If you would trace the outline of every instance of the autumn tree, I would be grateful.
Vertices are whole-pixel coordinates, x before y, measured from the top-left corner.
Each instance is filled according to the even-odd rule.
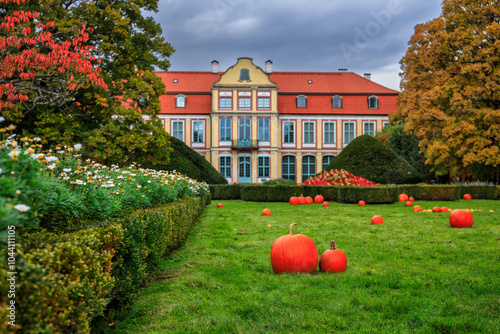
[[[64,107],[54,106],[46,108],[39,108],[25,115],[19,122],[19,126],[28,132],[35,133],[48,143],[71,144],[77,142],[84,144],[88,156],[96,161],[112,163],[146,162],[156,164],[168,164],[169,149],[169,138],[157,116],[160,111],[159,96],[163,94],[165,88],[161,80],[154,72],[156,68],[167,70],[170,64],[167,59],[174,49],[163,39],[161,27],[151,18],[145,16],[144,12],[157,10],[157,0],[134,0],[128,1],[106,0],[89,1],[59,0],[32,1],[26,0],[24,11],[37,10],[43,19],[53,21],[52,32],[62,40],[67,40],[69,36],[67,32],[85,24],[88,30],[87,46],[93,47],[92,54],[102,60],[100,66],[103,70],[100,74],[107,86],[107,90],[93,85],[82,85],[77,88],[73,97]]]
[[[409,43],[409,48],[401,61],[402,75],[401,87],[402,91],[398,101],[399,110],[395,118],[407,122],[404,130],[419,136],[421,149],[425,155],[426,161],[438,175],[465,176],[467,172],[478,166],[485,166],[494,171],[499,179],[500,150],[500,1],[468,0],[443,0],[442,15],[426,23],[417,25]]]

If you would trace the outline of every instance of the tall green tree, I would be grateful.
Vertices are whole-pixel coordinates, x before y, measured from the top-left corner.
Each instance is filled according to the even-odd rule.
[[[42,20],[53,21],[52,35],[61,40],[67,40],[70,32],[83,25],[87,26],[88,37],[87,44],[95,48],[94,55],[101,59],[101,77],[107,85],[107,89],[84,84],[79,86],[73,98],[62,106],[41,106],[23,114],[22,118],[14,119],[23,131],[36,134],[49,144],[66,144],[83,143],[86,149],[86,153],[90,158],[100,162],[115,163],[143,162],[158,164],[166,164],[169,160],[169,138],[157,116],[160,111],[159,96],[163,94],[165,88],[161,80],[154,72],[156,68],[167,70],[170,65],[168,58],[174,51],[172,47],[162,36],[162,28],[150,17],[146,17],[145,12],[157,11],[158,0],[109,0],[85,1],[63,0],[26,0],[21,9],[39,12]]]
[[[409,42],[409,47],[401,62],[402,73],[401,90],[397,117],[407,123],[405,130],[419,136],[421,148],[426,157],[426,161],[438,175],[450,174],[456,176],[477,165],[487,166],[499,172],[500,162],[500,1],[472,0],[443,0],[442,14],[437,18],[426,23],[417,25],[414,33]]]

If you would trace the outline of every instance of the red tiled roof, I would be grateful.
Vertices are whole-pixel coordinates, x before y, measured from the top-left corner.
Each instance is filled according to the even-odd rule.
[[[175,108],[175,99],[176,95],[164,95],[160,96],[161,114],[210,114],[212,111],[212,96],[209,94],[202,95],[186,95],[186,108]]]
[[[271,81],[276,82],[278,89],[278,93],[318,93],[341,94],[352,94],[356,93],[367,94],[397,94],[398,92],[383,86],[361,76],[351,72],[273,72],[269,77]],[[310,79],[312,83],[307,83]]]
[[[219,80],[222,73],[215,75],[210,72],[178,71],[157,71],[154,73],[161,78],[166,87],[166,92],[176,92],[180,93],[199,92],[211,92],[211,90],[213,83]],[[174,80],[178,80],[175,84]]]

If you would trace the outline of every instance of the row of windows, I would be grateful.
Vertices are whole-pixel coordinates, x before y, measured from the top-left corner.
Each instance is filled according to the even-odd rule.
[[[230,141],[232,138],[232,118],[220,118],[219,131],[219,141]],[[323,122],[323,144],[336,144],[336,122]],[[251,118],[238,118],[238,139],[243,140],[251,140]],[[270,118],[258,118],[258,141],[270,141]],[[303,122],[303,144],[315,144],[316,133],[315,122]],[[283,124],[283,143],[288,144],[295,144],[295,122],[286,120]],[[343,122],[343,144],[349,144],[355,137],[355,122]],[[193,143],[204,143],[204,121],[193,121]],[[180,140],[184,141],[184,121],[172,121],[172,136]],[[363,122],[363,134],[375,136],[375,122]],[[384,122],[384,128],[389,123]]]
[[[282,178],[296,181],[296,156],[282,156]],[[302,156],[302,182],[316,174],[316,157],[311,155]],[[258,178],[266,178],[270,177],[270,156],[258,156]],[[225,178],[231,178],[232,174],[232,156],[221,156],[219,159],[219,171]],[[247,166],[250,167],[250,157],[246,156],[238,157],[239,176],[247,176]],[[328,155],[322,157],[322,169],[325,169],[336,156]]]
[[[219,109],[232,109],[232,97],[222,97],[222,95],[219,99]],[[251,97],[238,97],[238,109],[251,109]],[[270,97],[257,97],[257,108],[262,109],[270,109]],[[378,109],[378,96],[371,96],[367,98],[368,108],[371,109]],[[296,104],[297,108],[307,108],[307,97],[303,95],[299,95],[296,99]],[[183,95],[176,95],[176,108],[186,108],[186,97]],[[342,96],[332,96],[332,108],[339,109],[337,108],[342,108]]]
[[[371,96],[367,98],[367,105],[369,109],[378,109],[378,97],[376,96]],[[296,107],[299,108],[307,108],[307,97],[303,95],[299,95],[296,99]],[[337,95],[332,97],[332,108],[337,109],[342,108],[342,97]]]

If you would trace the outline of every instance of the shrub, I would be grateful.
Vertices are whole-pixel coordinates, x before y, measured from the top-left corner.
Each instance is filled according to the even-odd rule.
[[[383,145],[381,142],[370,136],[363,135],[354,139],[348,146],[344,148],[334,160],[327,166],[326,170],[340,169],[344,169],[355,175],[360,176],[377,183],[382,184],[401,184],[416,183],[421,181],[422,175],[405,160],[398,155],[392,150]]]
[[[16,266],[16,304],[17,308],[16,317],[16,324],[20,325],[22,333],[88,333],[90,320],[97,315],[102,314],[108,302],[114,280],[112,276],[112,257],[119,248],[119,244],[123,237],[121,227],[116,224],[102,228],[94,228],[71,234],[59,235],[47,232],[43,232],[23,236],[23,244],[16,244],[18,254]],[[1,284],[0,304],[5,305],[7,296],[5,289],[6,284]],[[4,281],[7,274],[6,269],[0,268],[0,278]],[[3,249],[0,257],[6,257]],[[4,324],[6,318],[0,319]]]
[[[294,180],[282,179],[275,179],[273,180],[269,180],[263,183],[265,185],[274,185],[278,184],[291,185],[297,185],[297,184]]]
[[[204,158],[198,153],[179,140],[171,136],[171,146],[173,150],[170,154],[170,162],[166,165],[143,165],[143,167],[159,170],[176,171],[200,182],[205,182],[209,184],[226,184],[228,183],[225,177],[221,174]]]
[[[343,203],[357,203],[362,200],[369,204],[388,204],[393,203],[398,201],[398,190],[396,186],[363,187],[349,186],[344,187],[339,187],[338,191],[340,200]]]
[[[462,199],[464,194],[470,194],[473,199],[495,199],[498,197],[498,193],[499,189],[498,186],[488,185],[460,185],[457,194],[458,198]]]
[[[210,184],[209,187],[210,193],[213,200],[241,199],[240,188],[241,187],[239,184],[225,185],[216,185]]]
[[[448,185],[421,185],[419,195],[419,200],[443,201],[453,201],[457,199],[460,191],[458,186]]]

